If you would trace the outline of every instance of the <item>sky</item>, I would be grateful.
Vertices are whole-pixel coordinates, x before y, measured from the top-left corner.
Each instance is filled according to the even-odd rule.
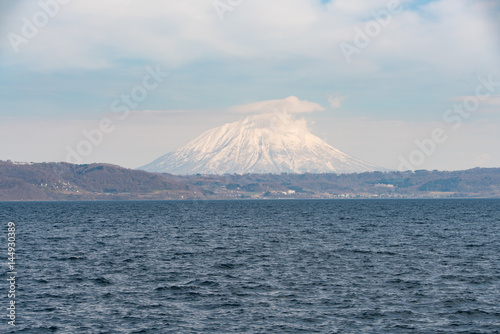
[[[298,108],[293,117],[306,120],[311,131],[331,145],[362,160],[390,169],[458,170],[479,167],[500,167],[500,3],[495,0],[195,0],[188,1],[74,0],[0,0],[0,160],[31,161],[107,162],[130,168],[137,168],[185,144],[206,130],[240,119],[250,112],[269,112],[276,101],[294,97]],[[260,106],[259,110],[247,111],[249,105]]]

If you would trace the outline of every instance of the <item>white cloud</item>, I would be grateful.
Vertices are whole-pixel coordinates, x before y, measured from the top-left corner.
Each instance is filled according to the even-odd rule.
[[[130,111],[130,116],[141,116],[146,117],[165,116],[171,116],[172,114],[185,113],[191,113],[194,111],[190,110],[133,110],[135,111]]]
[[[181,69],[183,82],[173,82],[161,93],[190,103],[178,90],[187,91],[204,103],[210,109],[220,96],[202,96],[203,85],[213,82],[221,97],[228,97],[222,105],[237,104],[254,95],[241,82],[251,82],[256,95],[286,96],[293,93],[303,97],[300,87],[289,86],[275,94],[285,83],[301,81],[321,98],[329,91],[340,90],[349,94],[350,101],[359,101],[360,92],[373,92],[373,114],[380,110],[380,102],[413,90],[425,94],[438,84],[455,80],[462,73],[476,72],[485,75],[499,70],[498,33],[498,0],[438,0],[430,2],[419,10],[409,9],[392,17],[390,24],[348,65],[338,47],[341,41],[352,41],[356,27],[362,28],[372,17],[372,12],[385,8],[389,0],[336,0],[322,6],[319,0],[245,0],[221,21],[209,0],[174,1],[89,0],[69,2],[27,45],[21,45],[19,55],[13,53],[6,36],[7,32],[20,32],[23,16],[30,18],[39,8],[38,1],[21,1],[18,9],[1,14],[0,64],[9,73],[15,73],[14,84],[5,83],[5,98],[17,87],[22,87],[23,100],[37,101],[39,95],[71,98],[65,91],[49,91],[54,77],[71,77],[70,69],[88,69],[99,78],[94,86],[82,88],[82,93],[94,96],[101,86],[109,87],[135,65],[160,64],[166,70]],[[106,161],[134,167],[142,164],[184,143],[203,131],[230,121],[240,113],[261,113],[285,109],[290,113],[305,113],[324,109],[319,104],[290,97],[283,99],[263,101],[218,111],[175,111],[167,110],[134,112],[91,157],[95,161]],[[415,138],[425,138],[428,125],[397,121],[321,119],[322,112],[315,121],[331,144],[368,161],[391,168],[397,168],[396,156],[404,153],[404,142],[410,150]],[[96,125],[83,122],[50,121],[44,122],[28,120],[0,122],[0,153],[21,160],[64,160],[64,146],[80,139],[82,129]],[[500,165],[498,150],[500,127],[477,122],[462,127],[460,134],[432,158],[424,168],[463,168],[470,165],[472,156],[488,155],[490,163]],[[184,70],[186,65],[211,66],[218,63],[199,80],[197,69]],[[498,95],[484,102],[484,110],[498,111],[499,99]],[[450,93],[450,87],[437,87],[438,98],[463,94],[459,92]],[[345,97],[338,95],[327,100],[332,107],[340,107]],[[32,83],[41,77],[46,90],[41,93]],[[409,107],[417,100],[410,98],[398,103]],[[32,75],[29,70],[45,72],[47,76]],[[7,113],[17,109],[18,104],[1,111]],[[381,110],[379,119],[391,118]],[[179,103],[174,108],[189,108]],[[388,162],[394,156],[394,166]]]
[[[331,107],[334,108],[339,108],[342,106],[342,102],[346,99],[347,99],[347,96],[343,96],[338,93],[334,94],[336,95],[329,94],[328,97],[328,101]]]
[[[164,64],[172,68],[200,60],[229,59],[235,57],[243,59],[257,59],[263,57],[321,59],[337,63],[339,71],[352,71],[353,67],[347,67],[338,46],[341,41],[352,41],[355,35],[355,27],[363,27],[367,20],[373,20],[372,13],[386,8],[389,0],[338,0],[322,6],[320,1],[294,0],[258,0],[246,1],[232,11],[226,13],[224,21],[220,21],[211,1],[202,0],[182,1],[109,1],[87,0],[70,2],[26,45],[20,45],[21,53],[14,55],[6,38],[2,39],[6,62],[22,63],[38,69],[89,68],[112,67],[122,59],[137,59]],[[454,71],[461,70],[473,59],[475,64],[483,64],[485,68],[493,68],[498,60],[496,26],[493,20],[488,17],[484,1],[454,0],[438,0],[424,6],[422,12],[408,11],[393,16],[391,22],[368,48],[356,57],[358,70],[380,70],[381,65],[396,58],[398,62],[413,61]],[[13,14],[4,30],[20,33],[23,15],[29,18],[39,9],[36,2],[22,2],[26,4]]]
[[[278,112],[292,114],[303,113],[307,113],[324,110],[322,106],[316,103],[298,99],[296,96],[291,96],[284,99],[269,100],[256,102],[244,105],[236,106],[232,107],[228,109],[228,112],[249,114],[250,113],[265,113]]]

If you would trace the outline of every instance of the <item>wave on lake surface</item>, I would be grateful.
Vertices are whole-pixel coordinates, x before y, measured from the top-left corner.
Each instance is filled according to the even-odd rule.
[[[500,243],[500,200],[339,200],[335,201],[261,201],[0,203],[0,218],[4,225],[13,220],[16,224],[17,280],[17,318],[15,330],[9,326],[5,315],[0,325],[1,333],[409,333],[498,333],[500,326]],[[5,282],[8,270],[4,260],[0,272],[0,279]],[[8,304],[7,293],[1,293],[0,303],[4,311]],[[0,237],[3,246],[7,244],[5,231]]]

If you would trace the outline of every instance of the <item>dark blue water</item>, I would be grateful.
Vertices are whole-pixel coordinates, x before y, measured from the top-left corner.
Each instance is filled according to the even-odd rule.
[[[6,250],[7,221],[15,221],[17,229],[17,315],[15,332],[21,333],[500,333],[500,200],[339,200],[332,201],[115,202],[79,203],[0,203],[1,243]],[[7,255],[2,256],[0,305],[1,313],[0,333],[14,332],[7,322]]]

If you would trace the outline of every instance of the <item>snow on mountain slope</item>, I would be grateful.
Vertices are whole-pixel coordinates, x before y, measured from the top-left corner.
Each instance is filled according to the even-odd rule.
[[[272,173],[277,174],[285,172],[290,173],[347,173],[371,171],[384,169],[355,158],[334,148],[310,132],[305,121],[293,119],[288,113],[276,112],[249,116],[243,120],[226,124],[220,127],[209,130],[184,146],[159,158],[151,163],[140,168],[152,172],[160,172],[176,174],[218,174]]]

